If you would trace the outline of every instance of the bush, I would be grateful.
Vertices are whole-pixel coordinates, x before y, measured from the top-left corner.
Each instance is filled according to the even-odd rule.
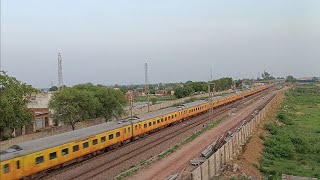
[[[276,135],[278,132],[277,126],[273,123],[266,123],[264,126],[265,129],[269,131],[272,135]]]
[[[292,120],[289,119],[287,115],[283,112],[279,112],[277,115],[277,119],[284,124],[288,125],[292,125],[293,124]]]

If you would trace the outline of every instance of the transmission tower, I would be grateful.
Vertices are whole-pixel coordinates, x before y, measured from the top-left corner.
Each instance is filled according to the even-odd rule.
[[[63,89],[63,80],[62,65],[62,58],[60,53],[58,53],[58,86],[59,90]]]
[[[149,105],[150,107],[149,96],[149,90],[148,75],[148,64],[146,63],[144,64],[145,76],[145,94],[147,95],[148,107],[147,105],[148,109],[148,113],[150,109]]]

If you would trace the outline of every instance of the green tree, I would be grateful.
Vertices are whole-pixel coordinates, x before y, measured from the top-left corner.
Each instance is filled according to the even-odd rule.
[[[291,76],[287,76],[285,82],[292,83],[294,83],[296,80],[293,76],[289,75]]]
[[[263,80],[271,80],[276,79],[272,76],[271,75],[271,74],[265,71],[264,71],[261,76],[262,76]]]
[[[53,86],[49,88],[50,93],[52,91],[57,91],[58,89],[58,87],[57,86]]]
[[[157,99],[156,97],[151,97],[150,100],[153,106],[155,103],[156,105]]]
[[[190,86],[195,92],[207,92],[208,90],[208,83],[206,82],[190,82],[192,81],[188,82],[187,81],[186,86]]]
[[[184,86],[186,87],[179,87],[175,89],[174,94],[176,98],[180,98],[188,96],[192,94],[193,92],[194,94],[194,92],[193,88],[189,86]]]
[[[68,88],[56,92],[53,97],[49,103],[49,108],[54,110],[53,117],[56,122],[63,122],[70,125],[74,131],[76,122],[79,122],[88,119],[96,117],[96,112],[100,105],[98,100],[92,92],[85,90],[81,90],[74,88]]]
[[[38,91],[26,84],[21,82],[15,78],[10,76],[3,72],[0,72],[0,139],[9,135],[5,134],[3,129],[8,128],[13,131],[13,129],[29,124],[32,120],[32,114],[27,110],[27,104],[29,100],[28,98],[32,92]]]
[[[237,89],[242,89],[243,87],[242,88],[243,80],[239,80],[241,79],[237,80],[236,79],[235,84]]]
[[[96,116],[99,117],[103,117],[106,121],[110,121],[112,118],[116,118],[121,116],[125,114],[124,108],[127,104],[127,100],[122,91],[117,90],[113,90],[115,89],[104,86],[95,86],[90,83],[86,83],[88,84],[82,84],[74,86],[74,88],[81,90],[86,90],[92,92],[93,92],[94,95],[98,100],[100,104],[99,108],[96,111]]]
[[[229,77],[225,77],[218,79],[213,81],[213,82],[215,86],[215,91],[223,91],[227,90],[231,88],[233,84],[233,79]]]

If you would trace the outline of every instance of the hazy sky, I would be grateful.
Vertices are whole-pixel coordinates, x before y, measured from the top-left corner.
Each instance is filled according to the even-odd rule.
[[[147,0],[1,0],[1,57],[3,69],[20,80],[31,84],[36,87],[49,87],[52,80],[57,85],[57,53],[61,52],[63,59],[63,71],[65,84],[69,85],[86,82],[105,84],[127,84],[144,82],[144,63],[148,61],[150,83],[165,82],[175,82],[191,80],[208,80],[210,70],[212,66],[214,78],[229,76],[240,78],[247,77],[257,77],[264,69],[276,76],[285,76],[289,74],[296,76],[320,76],[320,0],[268,0],[264,1],[252,0],[165,0],[158,1]]]

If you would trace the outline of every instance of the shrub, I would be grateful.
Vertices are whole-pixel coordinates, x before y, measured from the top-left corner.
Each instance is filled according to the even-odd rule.
[[[265,129],[269,131],[272,135],[276,135],[278,132],[277,126],[273,123],[266,123],[264,126]]]

